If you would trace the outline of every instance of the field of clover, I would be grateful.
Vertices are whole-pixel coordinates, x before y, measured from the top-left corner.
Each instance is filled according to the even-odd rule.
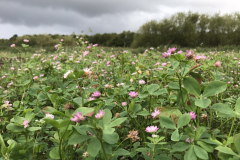
[[[121,159],[146,160],[160,159],[169,160],[197,160],[204,159],[240,160],[240,120],[239,72],[240,58],[239,54],[233,51],[212,52],[202,54],[192,50],[182,51],[176,48],[170,48],[162,54],[153,48],[148,49],[142,54],[135,55],[128,51],[114,51],[106,52],[95,44],[91,44],[82,38],[76,37],[79,46],[70,51],[65,51],[63,38],[55,47],[57,52],[50,54],[45,53],[43,49],[41,54],[34,54],[28,58],[21,58],[30,46],[25,38],[22,45],[23,49],[19,49],[19,46],[11,45],[12,49],[18,49],[20,53],[20,59],[5,60],[1,66],[0,97],[0,119],[1,123],[0,142],[1,149],[0,154],[0,160],[41,160],[45,159],[76,160],[84,159],[113,160]]]

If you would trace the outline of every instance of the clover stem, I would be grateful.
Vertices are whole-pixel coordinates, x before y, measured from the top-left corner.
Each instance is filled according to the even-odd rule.
[[[232,122],[232,125],[229,133],[229,137],[230,137],[233,127],[234,123],[236,119],[236,116],[235,116]]]

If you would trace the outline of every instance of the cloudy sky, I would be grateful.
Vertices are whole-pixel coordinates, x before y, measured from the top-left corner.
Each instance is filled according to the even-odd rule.
[[[177,12],[186,12],[191,11],[195,12],[213,14],[218,12],[223,13],[230,13],[239,11],[240,0],[0,0],[0,38],[9,38],[16,34],[20,36],[26,34],[70,34],[74,32],[79,35],[83,30],[85,34],[90,34],[88,30],[89,26],[93,32],[91,34],[100,33],[120,33],[124,30],[137,31],[140,26],[146,22],[152,20],[160,20],[169,17]]]

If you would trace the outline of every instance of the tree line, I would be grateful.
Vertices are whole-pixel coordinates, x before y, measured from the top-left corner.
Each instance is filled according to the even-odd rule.
[[[157,47],[162,45],[167,46],[171,45],[175,45],[183,47],[195,47],[201,44],[208,47],[231,45],[239,45],[240,41],[240,13],[224,14],[217,13],[213,15],[195,13],[191,12],[180,12],[159,21],[154,20],[147,22],[140,27],[138,31],[134,32],[128,31],[124,31],[118,34],[116,33],[109,33],[90,35],[85,35],[85,39],[91,43],[96,44],[100,46],[117,47],[130,47],[134,48],[145,47]],[[23,39],[28,39],[31,46],[43,47],[54,47],[62,38],[66,46],[76,46],[76,34],[72,33],[71,35],[47,34],[33,35],[29,35],[19,36],[15,34],[11,38],[7,39],[0,39],[0,50],[8,47],[12,44],[20,45],[23,43]]]
[[[151,47],[149,46],[156,47],[160,45],[174,44],[179,45],[182,47],[194,47],[198,46],[202,43],[206,46],[212,47],[222,45],[220,46],[229,45],[239,45],[240,41],[240,13],[224,14],[222,15],[219,13],[212,15],[189,12],[188,13],[180,12],[168,18],[166,18],[160,21],[153,20],[142,25],[139,29],[135,35],[132,43],[132,47],[146,46]]]
[[[120,47],[130,47],[131,44],[135,33],[134,32],[126,31],[122,31],[124,32],[118,34],[116,33],[108,33],[100,34],[98,33],[94,35],[76,35],[77,34],[73,33],[70,35],[49,34],[29,35],[18,36],[17,34],[13,35],[11,38],[7,39],[0,39],[0,49],[8,48],[11,44],[15,44],[19,46],[23,43],[23,39],[27,39],[29,40],[28,44],[31,46],[36,47],[51,47],[52,45],[53,49],[55,45],[60,43],[60,40],[63,39],[66,46],[77,46],[77,42],[76,37],[78,36],[79,38],[83,36],[85,40],[93,44],[98,44],[99,46]]]

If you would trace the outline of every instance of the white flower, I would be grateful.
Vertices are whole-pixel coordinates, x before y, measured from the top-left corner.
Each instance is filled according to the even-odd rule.
[[[146,82],[143,80],[139,80],[140,85],[141,84],[145,84]]]
[[[118,83],[117,85],[118,87],[123,86],[125,86],[125,84],[123,83]]]
[[[158,136],[154,134],[153,135],[152,133],[152,137],[155,138]]]
[[[130,75],[134,75],[138,73],[136,72],[135,72]]]
[[[54,115],[50,114],[46,114],[46,117],[50,117],[48,118],[54,119]]]
[[[86,73],[84,74],[91,74],[92,73],[91,68],[86,68],[82,70]]]
[[[36,120],[35,119],[36,123],[41,123],[41,124],[45,122],[42,118],[41,120]]]
[[[67,78],[70,73],[74,73],[73,72],[72,70],[68,70],[68,72],[64,74],[64,78]]]

